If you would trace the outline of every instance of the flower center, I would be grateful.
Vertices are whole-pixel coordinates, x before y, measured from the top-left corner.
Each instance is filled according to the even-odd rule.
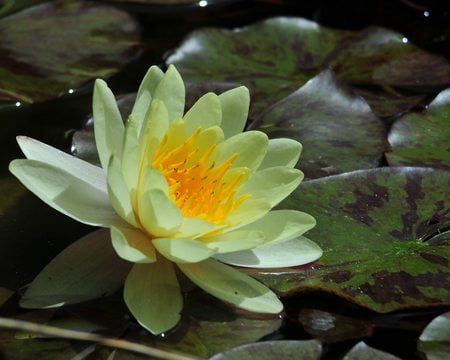
[[[152,160],[152,165],[164,175],[169,186],[169,196],[181,211],[184,217],[200,218],[215,224],[220,224],[244,201],[250,196],[248,195],[237,196],[238,189],[248,179],[246,168],[231,168],[239,154],[234,154],[219,164],[215,164],[218,156],[218,143],[210,144],[201,137],[202,129],[198,128],[192,135],[180,143],[174,145],[170,138],[172,129],[169,129],[155,153]],[[178,137],[180,134],[172,134]]]

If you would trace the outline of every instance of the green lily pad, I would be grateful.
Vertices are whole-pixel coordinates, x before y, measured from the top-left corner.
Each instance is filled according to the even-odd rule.
[[[0,0],[0,17],[2,17],[18,11],[22,9],[38,3],[44,2],[46,0],[24,0],[20,1],[14,0]]]
[[[126,13],[115,8],[82,1],[66,1],[62,2],[49,2],[37,5],[0,19],[0,28],[1,38],[0,51],[3,55],[0,61],[0,102],[23,102],[27,103],[40,102],[63,95],[95,78],[110,76],[136,57],[138,52],[139,30],[136,21]]]
[[[393,125],[388,137],[389,142],[392,150],[386,154],[387,159],[390,165],[412,165],[438,167],[450,169],[450,88],[439,94],[430,104],[426,110],[421,113],[410,113],[397,120]]]
[[[256,278],[285,296],[312,289],[324,290],[338,295],[367,308],[380,312],[385,312],[414,307],[424,307],[450,304],[450,232],[448,228],[450,223],[450,171],[425,168],[380,168],[353,172],[305,182],[282,204],[282,208],[304,209],[316,218],[318,225],[308,232],[308,237],[319,244],[325,253],[317,262],[284,272],[252,273]]]
[[[429,360],[447,360],[450,353],[450,311],[439,316],[432,320],[422,333],[419,339],[418,349],[426,354],[426,358]]]
[[[278,137],[287,137],[295,139],[301,142],[304,150],[298,165],[309,179],[350,171],[357,169],[377,167],[386,148],[385,131],[383,124],[372,112],[368,104],[361,98],[353,94],[337,82],[330,71],[325,71],[309,81],[304,86],[263,113],[261,117],[252,124],[250,128],[265,131],[271,138]]]
[[[393,355],[380,350],[375,349],[367,345],[363,342],[359,342],[344,356],[343,360],[399,360],[401,359]]]
[[[201,29],[191,33],[165,62],[175,64],[185,79],[192,80],[229,81],[240,82],[255,89],[251,112],[253,118],[266,108],[288,95],[324,69],[331,68],[339,78],[351,84],[404,86],[417,88],[442,87],[450,84],[450,65],[444,58],[427,53],[410,44],[402,35],[382,28],[372,27],[356,32],[327,28],[307,19],[290,17],[276,17],[239,29],[232,30],[213,28]]]
[[[298,359],[307,360],[316,360],[320,359],[321,350],[321,346],[320,342],[313,340],[298,341],[290,340],[283,340],[281,341],[270,341],[247,344],[215,355],[209,359],[212,360],[254,360],[252,359],[269,360],[273,359],[282,360]]]

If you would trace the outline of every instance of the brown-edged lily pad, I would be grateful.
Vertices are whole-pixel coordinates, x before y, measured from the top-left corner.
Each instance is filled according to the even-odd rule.
[[[447,312],[433,319],[420,335],[418,349],[425,353],[428,360],[447,360],[450,353],[450,312]]]
[[[307,19],[290,17],[276,17],[242,28],[233,30],[213,28],[200,29],[190,34],[166,61],[175,64],[186,79],[241,82],[255,89],[251,112],[253,118],[266,108],[294,91],[312,77],[327,68],[332,68],[340,79],[352,84],[410,87],[418,88],[441,87],[450,84],[450,65],[444,58],[427,53],[410,44],[403,35],[382,28],[372,27],[356,32],[327,28]]]
[[[386,312],[407,308],[446,305],[450,305],[450,230],[450,172],[443,170],[404,167],[406,168],[382,168],[358,171],[304,182],[282,205],[286,207],[305,209],[316,218],[318,225],[308,232],[308,236],[322,247],[324,254],[317,262],[284,272],[253,273],[255,277],[285,296],[312,289],[319,289],[334,293],[372,310]]]
[[[49,2],[37,5],[0,19],[0,54],[0,102],[23,102],[27,103],[40,102],[60,96],[97,77],[106,77],[115,73],[128,62],[135,58],[138,52],[139,30],[136,21],[126,13],[115,8],[84,1],[64,1],[60,2]]]
[[[304,149],[299,166],[308,178],[315,178],[363,168],[377,167],[386,148],[385,131],[384,127],[380,120],[374,115],[369,106],[362,98],[354,94],[337,82],[330,71],[325,71],[312,79],[301,88],[266,111],[251,127],[264,131],[271,137],[287,137],[295,139],[302,143]]]
[[[440,167],[450,169],[450,88],[439,94],[430,104],[426,110],[420,113],[410,113],[397,120],[393,125],[388,137],[388,140],[392,149],[386,156],[390,165],[411,165]]]

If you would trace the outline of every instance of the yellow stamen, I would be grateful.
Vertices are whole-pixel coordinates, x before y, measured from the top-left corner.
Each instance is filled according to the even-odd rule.
[[[150,163],[165,176],[169,186],[169,196],[180,209],[184,217],[199,218],[217,224],[222,223],[224,219],[247,199],[249,195],[236,196],[239,189],[247,178],[246,170],[229,172],[238,155],[234,154],[217,166],[215,162],[217,155],[217,144],[207,146],[198,141],[201,132],[200,128],[182,143],[171,148],[168,147],[170,132],[170,128],[154,155]],[[194,157],[199,160],[193,161]]]

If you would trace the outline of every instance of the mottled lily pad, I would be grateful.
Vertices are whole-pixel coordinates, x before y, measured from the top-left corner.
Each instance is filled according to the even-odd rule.
[[[106,77],[115,73],[128,62],[135,58],[138,52],[139,30],[136,21],[126,13],[115,8],[82,1],[66,1],[62,2],[49,2],[37,5],[0,19],[0,53],[0,102],[14,102],[18,101],[27,103],[40,102],[63,95],[70,90],[98,77]]]
[[[401,359],[393,355],[380,350],[378,350],[366,345],[364,342],[359,342],[344,356],[343,360],[399,360]]]
[[[410,44],[402,35],[382,28],[372,27],[356,32],[326,28],[314,22],[302,18],[286,17],[276,17],[243,28],[232,30],[213,28],[206,28],[192,32],[165,62],[175,64],[186,79],[241,82],[255,88],[251,112],[253,118],[270,105],[285,97],[325,68],[332,68],[340,79],[352,84],[377,85],[385,85],[420,88],[425,87],[442,87],[450,84],[450,65],[444,58],[427,53]]]
[[[377,167],[386,148],[385,131],[381,122],[372,112],[368,104],[360,97],[353,94],[347,89],[338,83],[330,71],[325,71],[314,78],[298,90],[266,111],[250,128],[265,131],[271,138],[280,137],[294,138],[302,143],[304,149],[299,166],[308,178],[315,178],[363,168]]]
[[[430,323],[420,335],[418,349],[425,353],[428,360],[447,360],[450,353],[450,312],[447,312],[433,319]]]
[[[298,359],[309,360],[316,360],[320,359],[321,349],[321,343],[315,340],[300,341],[288,340],[281,341],[270,341],[247,344],[215,355],[209,359],[212,360],[254,360],[252,359],[269,360],[273,359],[282,360]]]
[[[386,312],[407,308],[446,305],[450,305],[450,273],[449,269],[450,255],[450,171],[425,168],[380,168],[353,172],[305,182],[281,205],[285,207],[305,209],[316,218],[318,225],[308,233],[308,237],[316,242],[322,247],[324,254],[317,262],[284,272],[253,273],[255,277],[285,296],[313,289],[319,289],[334,293],[372,310]]]
[[[410,113],[397,120],[393,125],[388,137],[392,151],[385,154],[390,165],[411,165],[440,167],[450,169],[450,88],[439,94],[430,104],[426,110],[421,113]]]

